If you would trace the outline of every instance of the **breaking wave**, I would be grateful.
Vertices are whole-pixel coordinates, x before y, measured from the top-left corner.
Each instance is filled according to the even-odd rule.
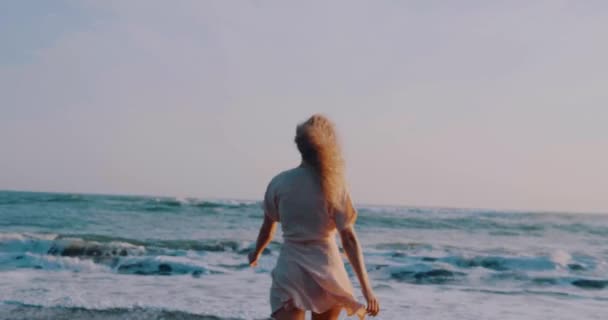
[[[0,305],[0,318],[4,319],[19,320],[56,319],[75,319],[104,320],[135,320],[139,319],[146,320],[239,320],[236,318],[227,318],[209,315],[190,313],[182,311],[140,307],[132,308],[119,308],[101,309],[78,307],[64,307],[56,306],[50,307],[13,302],[6,302]]]
[[[222,273],[230,269],[239,269],[241,265],[223,265],[214,267],[203,262],[206,254],[227,252],[241,257],[237,259],[243,259],[243,255],[249,252],[251,243],[228,240],[149,240],[143,241],[94,235],[83,235],[79,237],[69,235],[14,233],[2,233],[0,237],[0,270],[23,268],[53,270],[90,271],[100,271],[139,275],[180,275],[189,274],[197,277],[202,275]],[[266,249],[264,254],[269,254],[272,249]],[[271,244],[276,247],[277,243]]]

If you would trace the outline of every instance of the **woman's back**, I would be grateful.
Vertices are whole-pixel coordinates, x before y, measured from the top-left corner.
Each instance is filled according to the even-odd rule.
[[[270,182],[265,195],[264,204],[265,213],[272,221],[281,222],[284,240],[277,263],[272,273],[273,283],[271,290],[271,305],[273,313],[286,305],[319,313],[325,312],[335,306],[345,307],[350,315],[363,307],[353,298],[353,289],[346,272],[337,245],[335,237],[336,228],[343,229],[355,222],[356,214],[350,203],[341,206],[350,210],[328,210],[317,174],[313,168],[304,164],[296,168],[282,172]],[[351,219],[344,218],[348,211]]]
[[[306,241],[327,239],[334,235],[336,226],[328,210],[318,177],[313,168],[306,166],[300,166],[280,173],[270,182],[265,197],[265,209],[274,221],[280,221],[284,239],[288,241]]]
[[[255,248],[249,255],[250,265],[255,266],[263,249],[269,244],[278,222],[281,222],[284,241],[275,267],[272,272],[272,284],[270,292],[271,315],[277,319],[304,319],[304,310],[313,311],[313,319],[336,319],[343,308],[349,315],[356,314],[362,319],[365,315],[366,308],[356,300],[334,234],[339,231],[345,251],[361,284],[363,293],[368,303],[367,311],[374,316],[378,311],[378,306],[367,276],[360,247],[353,227],[357,214],[346,188],[343,173],[343,161],[332,123],[323,116],[315,115],[297,127],[295,141],[302,156],[301,166],[283,172],[274,177],[268,185],[264,199],[264,218]]]

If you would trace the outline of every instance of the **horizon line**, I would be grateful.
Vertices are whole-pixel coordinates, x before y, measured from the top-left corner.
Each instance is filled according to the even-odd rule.
[[[417,208],[440,209],[471,210],[504,212],[521,213],[546,214],[572,214],[587,215],[608,214],[608,211],[568,211],[550,210],[532,209],[510,208],[469,207],[462,207],[447,205],[422,205],[400,204],[394,204],[364,203],[360,202],[357,206],[362,207],[381,207],[404,208]],[[59,191],[37,190],[28,190],[6,189],[0,188],[0,192],[29,193],[67,194],[80,195],[103,196],[127,196],[142,197],[177,198],[191,198],[205,200],[215,200],[222,201],[231,200],[257,202],[263,199],[240,198],[218,197],[206,197],[188,196],[166,195],[135,193],[114,193],[78,191]]]

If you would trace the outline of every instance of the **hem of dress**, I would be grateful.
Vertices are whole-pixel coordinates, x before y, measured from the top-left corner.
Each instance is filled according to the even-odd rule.
[[[354,315],[358,316],[360,320],[364,320],[367,313],[364,305],[357,302],[346,303],[344,302],[337,302],[329,307],[325,310],[316,310],[312,307],[308,307],[304,306],[300,303],[296,301],[291,297],[284,300],[282,299],[281,303],[276,309],[271,311],[271,318],[274,319],[274,315],[283,308],[290,303],[294,309],[297,309],[305,311],[311,311],[319,314],[326,312],[337,305],[343,308],[346,312],[348,317],[350,317]]]

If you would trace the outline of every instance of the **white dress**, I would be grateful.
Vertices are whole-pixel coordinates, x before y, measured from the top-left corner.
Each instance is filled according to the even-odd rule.
[[[302,166],[283,172],[272,179],[267,189],[264,200],[264,212],[271,220],[281,222],[284,240],[276,265],[272,272],[272,286],[270,292],[270,301],[272,314],[284,306],[288,308],[295,307],[299,309],[322,313],[337,305],[343,306],[349,316],[357,313],[362,320],[365,315],[365,307],[354,298],[352,285],[349,279],[336,242],[336,231],[353,225],[357,217],[348,192],[343,192],[344,210],[328,212],[317,175],[312,168]]]

